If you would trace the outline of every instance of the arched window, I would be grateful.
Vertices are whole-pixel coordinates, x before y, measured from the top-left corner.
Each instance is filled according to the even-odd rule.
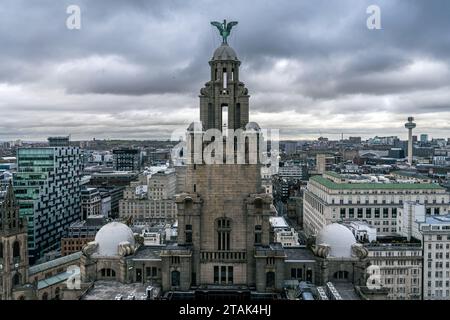
[[[177,287],[180,286],[180,272],[175,270],[171,272],[171,283],[173,287]]]
[[[231,219],[225,218],[219,218],[216,223],[217,237],[217,250],[222,251],[226,251],[230,250],[230,243],[231,223]]]
[[[20,258],[20,245],[19,241],[16,240],[13,244],[13,258]]]
[[[20,273],[16,273],[13,277],[13,285],[16,286],[20,285],[21,283],[21,277]]]
[[[275,273],[272,271],[270,271],[266,273],[266,287],[269,288],[273,288],[275,285]]]
[[[46,292],[44,292],[42,296],[42,300],[48,300],[48,293]]]

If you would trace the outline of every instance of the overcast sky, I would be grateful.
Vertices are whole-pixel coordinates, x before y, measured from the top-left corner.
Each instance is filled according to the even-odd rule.
[[[427,133],[434,137],[450,137],[450,0],[365,1],[355,0],[317,1],[243,0],[203,1],[138,0],[134,1],[65,0],[2,0],[0,8],[0,139],[42,140],[51,135],[71,134],[73,140],[97,138],[134,138],[143,139],[168,138],[173,130],[187,127],[190,122],[199,119],[199,90],[209,79],[209,59],[221,40],[216,29],[208,23],[213,20],[236,20],[240,22],[233,30],[229,42],[242,62],[240,76],[250,92],[250,118],[262,127],[280,129],[282,138],[316,138],[321,135],[336,138],[340,134],[364,137],[390,135],[406,138],[405,119],[412,114],[417,120],[416,134]],[[69,30],[66,26],[66,7],[72,3],[81,7],[81,30]],[[376,3],[381,9],[381,30],[368,30],[366,7]]]

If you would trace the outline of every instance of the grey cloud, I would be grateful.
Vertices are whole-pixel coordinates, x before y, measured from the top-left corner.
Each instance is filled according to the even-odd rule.
[[[401,119],[410,114],[435,114],[437,119],[447,115],[450,97],[442,93],[450,86],[450,79],[444,71],[450,67],[449,2],[444,0],[420,1],[375,1],[381,6],[383,30],[371,31],[366,28],[366,8],[373,0],[317,1],[194,1],[137,1],[39,0],[35,1],[5,0],[0,9],[0,112],[11,119],[0,125],[0,135],[6,137],[51,133],[61,123],[76,133],[87,135],[94,134],[136,136],[133,130],[167,134],[169,126],[198,117],[198,91],[209,78],[208,62],[214,49],[220,42],[217,33],[208,22],[225,18],[238,20],[239,24],[233,32],[230,41],[242,62],[241,79],[245,81],[252,97],[251,110],[263,125],[273,123],[271,115],[286,111],[287,117],[308,116],[316,120],[326,116],[331,122],[326,125],[339,131],[340,118],[361,117],[377,111],[391,114],[390,119]],[[66,7],[70,4],[79,4],[82,10],[82,29],[77,32],[65,29]],[[67,112],[94,114],[93,124],[64,118]],[[438,69],[417,70],[412,76],[406,73],[409,67],[420,61],[427,61]],[[144,111],[152,115],[152,121],[141,127],[133,126],[133,121],[141,121],[132,114]],[[371,123],[355,131],[371,134],[381,129]],[[432,129],[434,123],[424,117],[423,127]],[[397,128],[387,122],[386,129],[401,132],[402,123]],[[300,127],[287,133],[297,135],[303,133]],[[15,87],[21,88],[20,97],[14,97]],[[290,63],[283,69],[276,65],[283,61]],[[118,126],[121,118],[123,127]]]

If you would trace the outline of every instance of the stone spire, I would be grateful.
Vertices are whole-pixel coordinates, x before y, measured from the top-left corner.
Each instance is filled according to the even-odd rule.
[[[16,198],[14,194],[14,190],[11,180],[8,185],[7,190],[5,197],[3,201],[0,205],[0,232],[6,235],[19,232],[22,229],[23,225],[22,219],[20,219],[19,212],[19,206],[17,202]]]

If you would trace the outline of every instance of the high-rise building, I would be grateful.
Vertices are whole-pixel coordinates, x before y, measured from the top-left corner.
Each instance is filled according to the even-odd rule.
[[[30,263],[34,263],[38,259],[46,252],[59,249],[62,236],[71,223],[81,219],[81,192],[80,183],[82,167],[82,159],[79,147],[60,146],[28,148],[19,148],[17,152],[18,171],[14,176],[14,190],[20,206],[20,215],[28,220],[28,244]]]
[[[126,148],[121,149],[117,149],[113,150],[113,164],[114,170],[121,171],[139,171],[141,168],[141,164],[142,160],[141,155],[141,151],[136,149]]]
[[[421,134],[420,137],[420,142],[423,143],[427,143],[428,141],[428,134]]]

